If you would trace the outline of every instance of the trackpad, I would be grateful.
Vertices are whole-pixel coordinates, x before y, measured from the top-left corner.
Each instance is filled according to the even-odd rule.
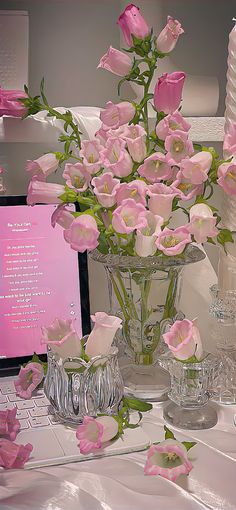
[[[17,444],[24,444],[31,443],[33,446],[33,450],[30,457],[30,460],[27,462],[26,467],[35,467],[43,461],[43,465],[51,464],[50,459],[57,459],[64,458],[64,452],[55,434],[53,429],[44,428],[46,429],[31,430],[23,431],[18,434],[17,439]]]

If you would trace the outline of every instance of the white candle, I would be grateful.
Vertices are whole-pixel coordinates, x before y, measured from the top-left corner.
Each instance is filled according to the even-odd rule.
[[[236,122],[236,25],[235,25],[229,35],[228,58],[227,84],[226,89],[226,100],[225,123],[225,131],[226,133],[229,126],[229,121]],[[236,236],[234,233],[234,244],[228,242],[227,249],[227,256],[222,248],[220,251],[218,272],[219,288],[225,290],[236,290]],[[224,194],[222,212],[222,224],[227,228],[236,231],[236,198]],[[224,154],[224,158],[229,155]]]

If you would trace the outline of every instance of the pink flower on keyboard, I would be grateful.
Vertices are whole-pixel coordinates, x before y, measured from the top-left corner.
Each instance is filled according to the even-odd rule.
[[[4,411],[0,411],[0,436],[6,436],[12,441],[14,441],[18,432],[20,428],[20,423],[18,419],[16,419],[17,408],[15,406],[13,409],[9,409]]]
[[[7,469],[13,469],[22,468],[28,460],[33,449],[33,446],[29,443],[25,445],[19,445],[6,439],[0,439],[0,466],[1,466]]]
[[[89,416],[85,416],[82,423],[78,427],[76,431],[76,438],[80,440],[79,446],[81,454],[86,454],[94,452],[96,449],[100,449],[103,445],[105,443],[113,438],[117,435],[118,431],[118,422],[111,416],[102,416],[95,419]]]
[[[41,382],[44,376],[43,366],[39,363],[35,362],[29,362],[25,367],[21,367],[18,377],[18,379],[14,382],[16,390],[17,395],[18,395],[22,398],[28,399],[32,397],[32,393],[35,389]]]

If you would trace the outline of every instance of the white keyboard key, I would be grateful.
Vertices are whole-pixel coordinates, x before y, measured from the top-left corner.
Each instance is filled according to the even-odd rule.
[[[4,395],[0,394],[0,404],[6,403],[7,401],[7,397]]]
[[[23,399],[17,395],[15,394],[10,394],[9,393],[8,398],[10,402],[15,402],[25,400]]]
[[[35,403],[33,401],[27,400],[24,400],[17,402],[16,405],[19,410],[28,409],[34,408],[35,407]]]
[[[29,424],[27,419],[21,419],[23,420],[19,420],[20,424],[20,430],[27,429],[29,428]]]
[[[41,427],[46,426],[50,424],[48,417],[44,416],[40,417],[36,417],[32,418],[29,419],[30,425],[30,426],[34,428],[35,427]]]
[[[0,410],[3,410],[12,409],[16,406],[15,404],[10,402],[5,402],[7,403],[0,404]]]
[[[32,409],[29,412],[32,417],[34,417],[47,416],[48,414],[48,408],[46,407],[36,407]]]
[[[24,419],[29,417],[28,411],[26,410],[18,410],[16,416],[17,419],[19,420]]]
[[[37,399],[45,397],[45,393],[44,393],[43,389],[39,389],[39,390],[36,391],[38,392],[34,392],[33,395],[33,399]]]
[[[15,387],[13,382],[7,382],[9,383],[5,383],[1,384],[0,389],[1,389],[1,393],[4,395],[6,395],[11,394],[15,392]]]
[[[41,398],[38,398],[35,402],[36,406],[40,407],[44,407],[49,405],[50,404],[49,400],[45,397]]]

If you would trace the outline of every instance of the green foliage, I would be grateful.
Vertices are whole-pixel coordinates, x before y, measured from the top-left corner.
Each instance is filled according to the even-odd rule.
[[[151,410],[153,406],[152,405],[152,404],[146,402],[135,398],[124,397],[123,400],[124,404],[129,408],[133,410],[136,410],[142,412],[146,412]]]
[[[174,439],[174,440],[176,439],[172,431],[169,429],[168,428],[165,424],[164,426],[165,434],[165,440],[168,439]]]
[[[182,443],[185,447],[187,450],[188,451],[198,443],[194,442],[183,441]]]
[[[229,229],[223,228],[225,229],[220,229],[220,231],[218,235],[217,234],[217,239],[218,243],[224,247],[225,249],[225,244],[228,242],[233,243],[234,241],[231,231]]]

